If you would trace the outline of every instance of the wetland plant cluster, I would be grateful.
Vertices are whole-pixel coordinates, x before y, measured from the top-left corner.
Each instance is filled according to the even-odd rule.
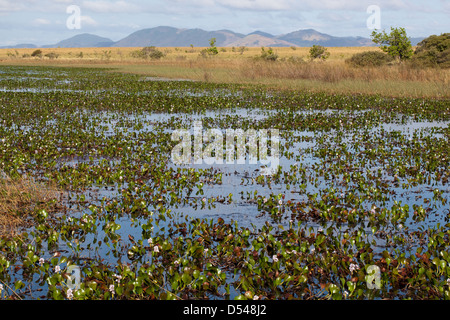
[[[12,178],[28,175],[40,182],[55,185],[62,191],[57,206],[28,212],[28,223],[15,235],[2,234],[0,240],[0,298],[6,299],[450,299],[449,205],[450,151],[450,103],[446,100],[402,99],[360,95],[328,95],[319,93],[270,91],[264,88],[182,81],[148,81],[136,75],[124,75],[107,70],[37,67],[0,67],[0,170]],[[171,160],[171,151],[177,142],[170,139],[173,130],[191,128],[194,120],[201,120],[205,128],[232,129],[278,129],[280,133],[280,165],[274,175],[260,175],[261,168],[250,165],[175,166]],[[375,266],[380,270],[380,287],[368,286],[369,269]],[[69,286],[71,266],[80,267],[80,280],[76,287]]]

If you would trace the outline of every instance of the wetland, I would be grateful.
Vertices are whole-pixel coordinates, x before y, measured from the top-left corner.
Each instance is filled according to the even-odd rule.
[[[448,99],[392,97],[362,94],[337,94],[290,90],[272,90],[260,85],[245,85],[176,80],[115,72],[111,69],[35,66],[0,66],[0,170],[2,182],[30,179],[41,188],[51,187],[53,192],[31,206],[20,206],[11,212],[0,212],[8,220],[15,218],[22,220],[17,226],[2,229],[0,236],[0,299],[89,299],[93,300],[130,299],[271,299],[450,299],[450,204],[450,103]],[[261,174],[264,166],[250,162],[217,164],[175,164],[171,153],[178,142],[171,138],[175,130],[192,130],[196,121],[201,121],[203,130],[279,130],[278,166],[270,176]],[[80,269],[77,287],[71,286],[71,265]],[[370,286],[374,266],[379,271],[377,287]],[[4,186],[0,200],[5,205],[11,202]]]

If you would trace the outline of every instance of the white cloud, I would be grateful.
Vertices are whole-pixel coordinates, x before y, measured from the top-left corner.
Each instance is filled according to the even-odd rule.
[[[20,10],[22,7],[19,5],[14,1],[4,0],[0,0],[0,14],[3,13],[7,13]]]
[[[80,18],[81,20],[81,26],[98,26],[98,22],[94,20],[94,19],[89,16],[82,15]]]
[[[81,6],[82,10],[85,9],[95,12],[100,13],[131,13],[140,11],[139,6],[129,2],[123,1],[117,1],[113,2],[109,1],[101,0],[99,1],[83,1]]]
[[[339,22],[348,21],[354,18],[350,14],[331,12],[321,12],[316,16],[320,19],[329,22]]]
[[[50,25],[51,23],[51,21],[47,19],[42,18],[38,18],[33,20],[33,25],[37,26]]]
[[[183,8],[187,10],[194,8],[210,9],[220,7],[238,10],[271,11],[327,11],[331,10],[358,11],[364,12],[369,5],[378,4],[383,10],[407,10],[412,8],[416,4],[416,0],[344,0],[304,0],[300,1],[296,0],[189,0],[166,0],[170,3],[175,3],[179,8]]]
[[[444,12],[449,13],[450,13],[450,2],[442,0],[441,2],[443,7]]]
[[[267,11],[272,10],[289,10],[292,6],[291,1],[281,0],[276,1],[270,0],[216,0],[216,3],[225,7],[236,8],[236,9],[257,10]]]

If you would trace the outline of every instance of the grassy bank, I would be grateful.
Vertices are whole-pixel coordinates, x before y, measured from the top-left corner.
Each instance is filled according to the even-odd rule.
[[[70,48],[42,49],[42,57],[32,57],[33,49],[0,49],[0,65],[44,65],[104,67],[114,67],[120,72],[140,74],[147,76],[187,79],[219,83],[257,84],[279,89],[320,91],[349,94],[358,93],[400,97],[413,97],[446,98],[450,97],[450,70],[438,69],[419,69],[404,65],[393,65],[370,68],[355,68],[344,62],[354,54],[369,50],[380,50],[376,48],[346,47],[329,48],[331,55],[326,62],[309,62],[308,57],[309,48],[279,48],[273,49],[278,56],[277,62],[258,59],[262,48],[220,48],[218,56],[203,58],[200,53],[205,48],[187,48],[158,48],[166,54],[161,60],[133,58],[133,53],[142,48]],[[52,59],[47,57],[50,52],[58,56]]]
[[[0,172],[0,236],[11,235],[17,233],[17,228],[26,224],[27,218],[37,210],[44,209],[48,210],[54,206],[55,202],[54,200],[59,198],[60,194],[55,186],[46,185],[37,182],[33,179],[28,177],[13,179]]]

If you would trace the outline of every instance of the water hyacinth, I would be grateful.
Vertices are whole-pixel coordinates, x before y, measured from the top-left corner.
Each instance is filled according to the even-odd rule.
[[[72,289],[68,288],[70,289],[67,289],[66,294],[67,299],[69,299],[69,300],[73,298],[73,293]]]
[[[359,270],[359,266],[357,264],[351,263],[349,267],[350,274],[351,273],[352,273],[357,270]]]
[[[0,202],[17,205],[11,212],[29,216],[18,224],[17,232],[0,238],[0,272],[2,276],[2,298],[47,299],[341,299],[450,299],[448,267],[450,262],[448,212],[450,165],[448,153],[450,111],[446,99],[419,99],[269,90],[265,88],[197,82],[143,80],[141,76],[91,69],[32,67],[0,67],[0,87],[5,89],[0,98],[0,173],[20,180],[25,173],[37,182],[15,193],[17,200]],[[259,150],[267,144],[267,154],[279,155],[279,167],[271,174],[263,176],[261,168],[268,165],[255,156],[256,164],[236,154],[227,159],[227,131],[241,129],[253,140],[268,134],[267,141],[257,140]],[[182,129],[188,129],[192,164],[177,165],[172,159],[174,147],[184,140],[174,135]],[[198,150],[222,156],[222,161],[195,163]],[[56,193],[46,192],[41,198],[30,201],[29,190],[49,191],[51,186],[58,189]],[[68,277],[79,282],[83,290],[67,290]],[[279,152],[269,134],[275,128],[279,130]],[[3,179],[1,189],[14,191],[8,179]],[[371,276],[378,287],[375,291],[366,285]],[[79,273],[68,274],[71,265],[80,266]],[[24,87],[34,88],[34,92],[20,92]],[[209,140],[213,132],[220,138]]]

